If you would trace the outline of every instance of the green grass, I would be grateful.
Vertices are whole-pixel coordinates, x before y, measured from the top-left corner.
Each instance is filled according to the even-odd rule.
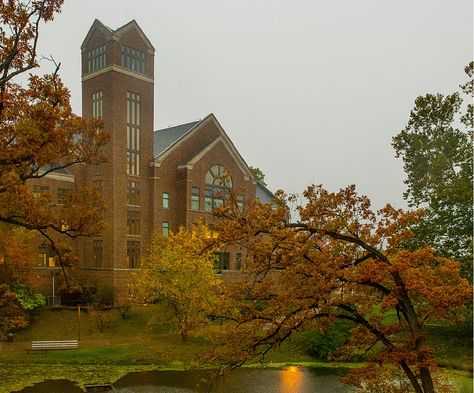
[[[179,369],[203,366],[202,362],[203,356],[210,344],[208,337],[213,335],[213,326],[209,325],[196,332],[192,332],[187,342],[182,342],[179,334],[170,332],[170,323],[148,323],[152,318],[168,321],[164,307],[155,305],[146,307],[137,307],[132,310],[128,319],[123,320],[117,310],[110,310],[104,313],[105,328],[103,332],[99,332],[94,315],[83,310],[80,317],[80,346],[78,350],[28,354],[24,350],[31,345],[31,340],[78,339],[79,330],[77,310],[44,310],[28,329],[15,333],[14,343],[1,343],[0,360],[0,393],[8,392],[1,386],[9,386],[13,389],[20,385],[27,386],[47,378],[57,379],[66,378],[79,383],[114,381],[129,372],[153,369]],[[459,393],[472,392],[472,337],[461,337],[448,328],[428,328],[428,339],[436,349],[436,355],[440,364],[446,368],[442,369],[455,384]],[[298,364],[313,367],[359,367],[361,363],[338,363],[320,362],[305,353],[305,347],[301,345],[301,340],[294,338],[284,343],[270,352],[265,359],[265,366]],[[471,371],[471,372],[459,372],[454,369]]]

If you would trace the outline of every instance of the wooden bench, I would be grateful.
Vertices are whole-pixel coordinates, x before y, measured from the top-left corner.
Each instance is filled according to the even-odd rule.
[[[33,352],[42,351],[46,353],[51,350],[61,350],[78,349],[78,340],[59,340],[55,341],[32,341],[31,348],[27,349],[27,353]]]

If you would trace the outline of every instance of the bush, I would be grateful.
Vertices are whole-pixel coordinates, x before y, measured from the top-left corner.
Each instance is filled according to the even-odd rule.
[[[36,288],[25,284],[17,284],[12,288],[16,295],[16,297],[20,304],[23,310],[32,313],[40,311],[42,307],[46,304],[45,296],[38,292]]]
[[[300,345],[304,347],[306,351],[309,355],[322,360],[327,360],[330,354],[334,353],[337,349],[346,344],[350,335],[350,329],[355,326],[347,321],[336,321],[328,330],[320,334],[313,330],[308,330],[301,333],[298,340]]]
[[[69,289],[64,282],[58,289],[58,292],[61,297],[61,301],[63,305],[73,306],[82,305],[88,305],[93,303],[95,296],[97,292],[97,288],[91,284],[80,283],[76,281],[69,282]]]

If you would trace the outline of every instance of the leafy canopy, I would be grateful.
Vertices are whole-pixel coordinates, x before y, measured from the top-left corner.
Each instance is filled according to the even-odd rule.
[[[471,62],[465,69],[470,80],[461,87],[464,94],[468,95],[467,106],[463,106],[463,99],[458,92],[449,95],[429,94],[417,98],[406,127],[392,139],[397,158],[402,157],[407,178],[405,182],[407,186],[404,196],[412,207],[421,207],[426,209],[426,214],[418,224],[414,247],[418,247],[429,244],[438,249],[442,255],[462,259],[472,260],[473,206],[473,194],[472,190],[473,170],[472,143],[473,139],[473,107],[472,103],[474,62]],[[473,267],[469,262],[468,271]]]
[[[0,2],[0,217],[0,221],[40,232],[58,252],[61,264],[66,261],[62,256],[67,245],[57,243],[59,235],[71,238],[96,234],[104,227],[101,218],[103,207],[98,201],[98,194],[93,190],[85,188],[74,190],[66,204],[61,207],[54,206],[54,199],[47,193],[36,199],[30,188],[31,181],[43,178],[52,172],[84,163],[89,164],[102,162],[100,148],[107,142],[107,134],[103,131],[101,121],[83,119],[72,112],[69,92],[58,75],[60,65],[51,60],[56,66],[54,73],[42,75],[30,74],[26,83],[17,82],[19,77],[40,66],[37,46],[41,25],[53,20],[55,14],[61,11],[63,0],[24,1],[13,0]]]
[[[240,244],[252,257],[246,261],[246,280],[225,288],[227,302],[220,311],[220,316],[228,321],[213,358],[231,367],[243,363],[252,357],[264,356],[269,350],[300,330],[311,328],[323,334],[336,320],[350,321],[356,325],[346,347],[340,350],[339,355],[347,357],[366,354],[370,349],[369,367],[352,373],[351,382],[357,385],[369,376],[373,364],[398,367],[414,390],[419,393],[433,393],[435,388],[431,374],[435,367],[432,351],[424,337],[424,325],[428,320],[453,321],[458,310],[471,299],[471,288],[468,282],[459,276],[459,262],[438,256],[430,246],[412,250],[403,248],[403,244],[412,238],[411,227],[423,216],[421,211],[405,212],[388,205],[378,212],[371,211],[368,197],[357,195],[354,185],[332,194],[320,186],[311,186],[304,193],[305,203],[299,207],[300,223],[288,223],[287,205],[293,199],[282,194],[269,206],[256,202],[244,212],[237,210],[231,203],[216,211],[221,219],[218,225],[220,236],[217,241],[222,244]],[[389,314],[398,315],[397,321],[385,317]]]
[[[213,234],[204,224],[198,224],[189,231],[181,227],[178,232],[170,234],[166,237],[158,235],[154,237],[148,255],[141,260],[140,270],[137,274],[136,284],[139,298],[146,302],[160,302],[166,304],[172,309],[174,316],[177,320],[182,339],[186,341],[189,330],[199,323],[204,321],[204,317],[208,308],[216,299],[219,282],[213,271],[213,263],[215,259],[213,248],[209,246],[209,242],[212,238]]]

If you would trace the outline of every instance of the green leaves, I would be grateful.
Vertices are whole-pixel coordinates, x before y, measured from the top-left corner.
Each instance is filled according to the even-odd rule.
[[[472,143],[472,131],[466,128],[472,125],[472,116],[469,116],[469,109],[472,113],[472,104],[468,104],[468,108],[464,115],[463,101],[459,92],[444,96],[440,94],[428,94],[417,98],[406,127],[393,138],[392,144],[396,152],[396,157],[402,157],[406,174],[407,191],[403,194],[410,206],[426,208],[425,216],[416,229],[416,242],[412,246],[419,247],[429,244],[435,246],[442,255],[462,259],[472,255],[473,205],[472,182],[473,178]],[[465,93],[472,95],[472,79],[462,86]],[[466,69],[467,74],[472,78],[472,62]]]

